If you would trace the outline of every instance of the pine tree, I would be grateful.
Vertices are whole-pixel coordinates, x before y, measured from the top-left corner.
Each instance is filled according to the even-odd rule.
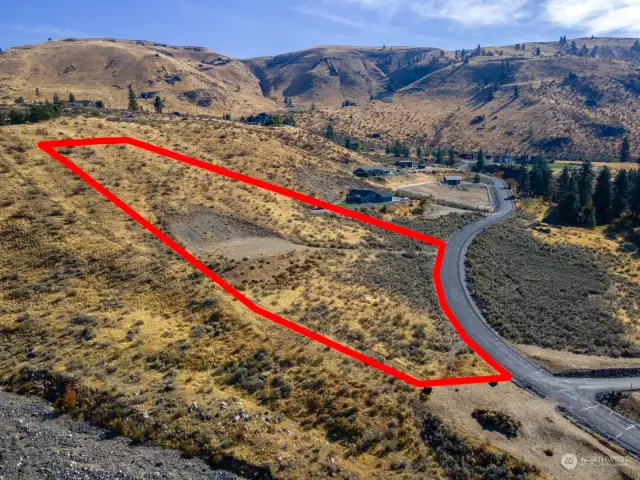
[[[640,41],[636,39],[633,46],[631,48],[632,51],[636,52],[640,52]]]
[[[54,93],[53,100],[53,105],[55,108],[59,108],[61,105],[61,101],[57,93]]]
[[[453,149],[449,149],[448,156],[448,164],[452,166],[455,162],[455,152]]]
[[[416,150],[416,156],[417,158],[421,158],[422,156],[422,148],[418,146]]]
[[[640,215],[640,171],[635,171],[632,177],[632,187],[630,196],[629,201],[629,208],[633,214],[637,216]]]
[[[513,95],[515,99],[519,97],[519,88],[517,84],[515,84],[514,89]]]
[[[328,123],[327,128],[325,136],[326,139],[332,141],[334,140],[334,132],[332,124]]]
[[[618,218],[627,210],[629,203],[629,197],[630,189],[628,172],[624,169],[621,169],[616,176],[613,186],[612,214],[614,218]]]
[[[578,184],[579,202],[581,208],[585,208],[593,195],[593,184],[595,176],[593,171],[592,164],[590,160],[585,159],[582,164],[579,171],[577,180]]]
[[[612,208],[613,194],[611,180],[611,173],[608,167],[605,166],[600,172],[596,181],[596,184],[593,196],[593,205],[595,209],[595,217],[598,224],[603,225],[610,223],[612,216]]]
[[[541,52],[540,47],[536,47],[535,54],[536,56],[540,56],[541,54]]]
[[[522,170],[519,180],[518,191],[521,197],[525,198],[529,197],[530,193],[530,179],[528,170],[525,166]]]
[[[485,167],[485,162],[484,153],[482,149],[480,149],[476,163],[475,168],[476,172],[483,172]]]
[[[348,138],[346,138],[345,142],[344,147],[348,149],[351,149],[351,140]]]
[[[580,208],[578,186],[576,179],[573,175],[569,183],[568,189],[559,205],[560,214],[564,222],[570,224],[577,224]]]
[[[532,169],[530,178],[531,190],[533,196],[549,197],[551,193],[552,172],[546,160],[541,158],[537,160]]]
[[[139,108],[136,97],[135,93],[131,85],[129,85],[128,102],[128,110],[133,111],[137,111]]]
[[[557,187],[554,199],[557,203],[561,201],[569,190],[570,184],[571,176],[569,168],[565,166],[562,172],[557,181]]]
[[[71,103],[75,103],[76,100],[74,94],[72,93],[70,93],[68,99],[69,102]]]
[[[156,95],[154,103],[154,108],[156,113],[162,113],[164,107],[164,103],[161,97]]]
[[[475,52],[476,56],[480,56],[481,54],[481,47],[479,43],[478,45]]]
[[[493,87],[490,87],[488,90],[487,98],[487,102],[490,102],[494,100]]]
[[[630,161],[630,146],[629,141],[627,136],[625,136],[622,141],[621,147],[620,150],[620,161],[624,163]]]

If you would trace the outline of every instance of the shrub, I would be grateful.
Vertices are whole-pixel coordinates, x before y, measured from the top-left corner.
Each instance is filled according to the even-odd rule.
[[[512,418],[507,414],[499,410],[493,409],[475,409],[472,414],[472,417],[476,419],[485,429],[497,431],[508,437],[513,438],[517,437],[519,430],[521,426],[521,422]]]

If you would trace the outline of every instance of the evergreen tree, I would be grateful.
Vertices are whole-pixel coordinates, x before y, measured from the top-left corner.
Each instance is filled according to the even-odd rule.
[[[385,154],[387,154],[387,155],[391,153],[391,146],[387,144],[385,147]]]
[[[69,102],[71,103],[75,103],[76,99],[73,93],[70,93],[68,99]]]
[[[96,108],[104,108],[104,102],[101,100],[97,100],[95,103]]]
[[[450,149],[448,153],[448,164],[452,166],[455,162],[455,153],[453,149]]]
[[[541,54],[541,52],[540,47],[536,47],[535,51],[535,55],[538,56],[542,55]]]
[[[591,203],[589,203],[585,209],[584,216],[584,224],[589,228],[595,228],[597,225],[596,213],[595,209]]]
[[[621,147],[620,150],[620,161],[624,163],[624,162],[628,162],[630,159],[630,148],[629,141],[627,136],[625,136],[622,141]]]
[[[578,189],[578,185],[575,177],[571,175],[571,177],[567,191],[559,205],[560,214],[564,222],[570,224],[576,224],[578,220],[580,209],[580,205]]]
[[[139,108],[134,90],[133,91],[132,85],[129,85],[128,100],[128,110],[133,111],[137,111]]]
[[[156,113],[162,113],[164,107],[164,103],[161,97],[160,96],[156,96],[154,102],[154,108]]]
[[[614,218],[618,218],[627,210],[629,203],[629,198],[630,188],[628,172],[624,169],[623,169],[618,172],[614,181],[613,188],[612,214]]]
[[[517,84],[515,84],[514,89],[513,95],[515,99],[519,97],[519,88]]]
[[[475,51],[476,56],[480,56],[481,54],[481,47],[479,43]]]
[[[595,217],[598,224],[603,225],[610,223],[612,216],[612,208],[613,194],[611,180],[611,173],[608,167],[601,168],[601,170],[597,178],[593,198],[593,205],[595,209]]]
[[[35,91],[36,97],[40,97],[40,92],[39,88],[36,88]]]
[[[328,123],[327,128],[325,136],[326,139],[332,141],[334,140],[334,132],[332,124]]]
[[[585,208],[593,195],[593,186],[595,175],[593,171],[591,160],[584,159],[582,164],[578,173],[577,181],[578,183],[579,203],[581,208]]]
[[[633,46],[631,48],[632,51],[636,52],[640,52],[640,41],[636,39]]]
[[[351,140],[348,138],[346,138],[345,142],[344,147],[348,149],[351,149]]]
[[[416,150],[416,157],[421,158],[422,156],[422,148],[418,146]]]
[[[440,147],[438,147],[436,154],[436,163],[438,164],[443,164],[444,154]]]
[[[484,153],[482,149],[480,149],[476,163],[475,168],[476,172],[483,172],[485,167],[485,162]]]
[[[534,164],[532,169],[530,178],[531,190],[533,196],[549,197],[551,193],[552,172],[546,160],[539,158]]]
[[[570,184],[571,176],[569,168],[565,166],[561,174],[558,179],[557,183],[557,187],[554,199],[557,203],[561,201],[569,190]]]
[[[636,171],[630,179],[632,184],[631,192],[629,200],[629,208],[633,214],[637,216],[640,215],[640,171]]]
[[[528,170],[526,167],[522,169],[519,180],[518,191],[521,197],[525,198],[529,197],[530,193],[530,179]]]
[[[59,108],[61,105],[61,101],[57,93],[54,93],[53,100],[53,105],[55,108]]]
[[[487,102],[490,102],[494,100],[493,88],[491,86],[488,90],[487,98]]]

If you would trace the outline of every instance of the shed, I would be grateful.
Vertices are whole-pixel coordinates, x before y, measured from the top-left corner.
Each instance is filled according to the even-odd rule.
[[[459,176],[445,176],[444,179],[444,183],[448,185],[459,185],[461,182],[461,177]]]
[[[366,204],[364,203],[383,203],[392,201],[392,192],[389,190],[378,191],[358,189],[351,189],[346,197],[347,203]]]

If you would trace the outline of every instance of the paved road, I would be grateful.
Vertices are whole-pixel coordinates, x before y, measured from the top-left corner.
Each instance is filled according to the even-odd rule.
[[[465,282],[464,259],[468,248],[474,237],[486,227],[497,222],[514,211],[514,202],[508,198],[510,194],[502,180],[485,177],[493,183],[493,189],[496,211],[477,222],[466,226],[454,234],[448,242],[446,255],[441,274],[442,280],[448,303],[467,332],[482,348],[512,373],[514,382],[523,388],[527,388],[555,401],[578,420],[590,428],[620,445],[636,456],[640,456],[640,423],[636,424],[615,412],[595,402],[595,394],[599,392],[629,388],[631,384],[640,388],[640,378],[597,379],[593,378],[560,378],[554,376],[524,356],[490,328],[472,301]]]

